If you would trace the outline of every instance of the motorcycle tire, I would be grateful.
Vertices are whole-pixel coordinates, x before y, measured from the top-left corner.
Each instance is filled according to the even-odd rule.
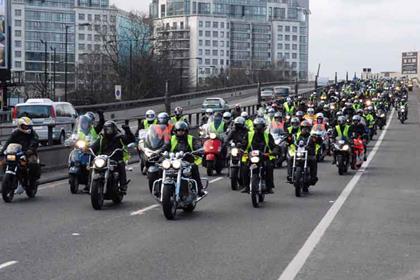
[[[17,186],[16,187],[17,181],[14,175],[9,174],[5,174],[2,181],[2,197],[4,201],[4,202],[8,203],[12,202],[12,201],[14,197],[14,193]]]
[[[302,177],[303,171],[301,167],[297,167],[295,173],[294,179],[295,195],[297,197],[301,197],[302,188],[301,185],[302,183],[300,182],[304,179]]]
[[[239,169],[237,168],[232,168],[230,172],[231,174],[230,173],[231,185],[231,189],[234,191],[238,190],[238,177]]]
[[[400,120],[401,124],[404,124],[405,121],[402,117]]]
[[[70,175],[69,179],[70,191],[73,194],[77,194],[78,192],[79,187],[79,183],[77,175]]]
[[[118,190],[113,196],[112,200],[114,204],[121,204],[123,200],[124,196],[124,194],[120,191]]]
[[[30,198],[35,198],[36,195],[38,190],[38,185],[39,185],[38,181],[31,183],[31,185],[27,188],[25,189],[26,195]]]
[[[344,160],[342,156],[338,156],[337,159],[338,168],[338,172],[340,176],[344,175],[345,171],[346,173],[346,168],[344,162]]]
[[[207,176],[213,176],[214,166],[214,162],[207,162]]]
[[[257,176],[253,177],[252,176],[251,189],[251,198],[252,204],[254,208],[258,208],[260,207],[260,203],[262,203],[262,201],[260,201],[259,187],[259,177]]]
[[[104,188],[103,184],[100,180],[96,180],[92,182],[91,201],[92,207],[96,210],[101,210],[103,206],[104,202],[104,197],[103,188]]]
[[[173,186],[171,185],[165,185],[163,188],[162,202],[162,206],[164,215],[167,220],[172,220],[175,218],[176,214],[177,207],[175,199],[174,190]]]
[[[194,204],[191,204],[183,208],[183,211],[187,213],[191,213],[195,210],[196,204],[197,203],[192,203]]]

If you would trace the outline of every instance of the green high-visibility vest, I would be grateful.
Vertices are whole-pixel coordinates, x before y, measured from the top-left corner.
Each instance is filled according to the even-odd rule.
[[[299,128],[297,133],[296,134],[296,138],[299,138],[301,133],[301,129]],[[292,134],[293,127],[288,127],[288,130],[289,134]]]
[[[253,131],[249,132],[248,133],[248,142],[247,146],[246,151],[249,152],[252,146],[253,138],[254,140],[255,132]],[[269,146],[269,135],[271,135],[267,132],[264,132],[264,136],[265,148],[268,149],[269,153],[271,153],[272,152]],[[247,157],[244,157],[242,159],[244,163],[246,161]],[[276,159],[275,158],[274,156],[270,156],[270,160]]]
[[[129,154],[127,146],[125,145],[121,139],[120,138],[120,142],[122,146],[123,154],[123,159],[126,163],[130,158],[130,154]],[[102,154],[102,144],[103,138],[101,135],[100,139],[100,143],[99,154]]]
[[[245,125],[247,128],[249,132],[253,132],[254,130],[254,128],[253,121],[249,119],[247,121],[246,119]]]
[[[213,121],[210,125],[210,132],[213,132],[217,134],[218,135],[222,134],[224,131],[224,122],[222,121],[218,128],[216,128],[214,123]]]
[[[174,134],[171,138],[171,152],[174,152],[178,144],[178,141],[176,136]],[[194,150],[193,145],[193,137],[192,135],[188,135],[187,137],[187,141],[188,145],[192,152]],[[195,158],[194,162],[196,165],[200,165],[202,162],[202,161],[201,157],[195,156],[193,157]]]
[[[143,123],[144,129],[148,129],[151,125],[153,125],[157,124],[157,119],[155,119],[152,124],[148,124],[150,123],[146,120],[143,121]]]
[[[286,113],[291,114],[292,114],[294,110],[294,106],[289,107],[289,105],[286,101],[283,105],[284,109],[285,109]]]
[[[342,138],[343,136],[348,139],[349,137],[349,132],[350,126],[348,125],[346,125],[343,132],[341,131],[341,127],[338,125],[335,127],[338,135],[338,137]]]
[[[97,140],[99,136],[96,131],[94,127],[91,127],[89,133],[91,137],[93,142]]]

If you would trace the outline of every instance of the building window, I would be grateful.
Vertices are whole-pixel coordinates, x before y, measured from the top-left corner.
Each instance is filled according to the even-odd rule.
[[[210,21],[206,21],[205,23],[205,27],[208,28],[212,27],[211,26],[211,22]]]
[[[85,48],[85,44],[79,44],[79,50],[84,50]]]
[[[293,50],[297,50],[297,44],[293,44],[292,47]]]
[[[226,47],[228,47],[229,49],[230,45],[230,41],[226,41]]]
[[[220,50],[220,55],[223,56],[224,56],[224,50]]]
[[[282,41],[283,39],[283,35],[279,34],[278,37],[278,41]]]
[[[85,14],[81,13],[80,15],[79,13],[79,20],[83,20],[81,21],[85,20]]]
[[[180,22],[180,29],[184,29],[184,22]]]
[[[21,27],[22,25],[22,21],[20,20],[15,20],[15,26],[17,27]]]
[[[161,5],[161,17],[165,17],[166,15],[166,6],[165,5]]]
[[[218,31],[213,31],[213,37],[217,38],[218,36]]]
[[[201,30],[199,30],[199,36],[202,37],[203,35],[203,31]]]
[[[22,47],[22,41],[16,40],[15,43],[15,47],[19,48]]]
[[[285,44],[285,48],[286,50],[290,50],[290,44]]]
[[[198,53],[200,56],[203,55],[203,50],[201,49],[200,48]]]
[[[221,31],[220,34],[220,38],[224,38],[224,31]]]
[[[290,41],[290,35],[285,35],[285,41]]]
[[[290,53],[285,53],[284,55],[286,59],[290,59]]]
[[[18,9],[16,9],[15,12],[15,16],[21,16],[22,14],[22,10]]]
[[[208,56],[212,53],[211,52],[210,49],[206,49],[205,51],[205,55]]]
[[[173,22],[172,25],[172,29],[177,29],[177,22]]]
[[[20,51],[15,51],[15,56],[16,58],[20,58],[22,56],[22,52]]]
[[[229,25],[230,27],[229,23],[227,23],[226,28],[229,29]]]
[[[79,40],[85,40],[85,34],[80,33],[79,36]]]
[[[220,41],[220,47],[224,47],[225,43],[224,45],[224,41]]]
[[[22,33],[22,31],[20,30],[15,30],[15,37],[21,37]]]
[[[211,37],[211,32],[209,31],[205,31],[205,36],[207,37]]]
[[[297,53],[292,53],[292,59],[297,59]]]
[[[95,47],[95,51],[100,51],[101,48],[99,44],[95,44],[94,49]]]
[[[284,44],[281,43],[277,44],[277,48],[281,50],[282,48],[283,50],[283,45]]]
[[[203,46],[203,40],[199,40],[199,46]]]
[[[218,42],[219,41],[215,40],[213,42],[213,47],[218,47]]]
[[[292,32],[297,33],[298,31],[298,30],[297,26],[293,26],[292,28]]]
[[[22,62],[20,61],[15,61],[15,68],[21,68],[22,66]]]
[[[102,18],[104,22],[107,22],[108,18],[107,15],[103,15]]]
[[[85,27],[86,26],[80,25],[78,27],[79,31],[84,31]]]
[[[212,53],[213,56],[218,56],[218,50],[213,50]]]
[[[87,40],[90,41],[92,41],[92,34],[88,34],[87,36]]]
[[[297,41],[298,38],[297,35],[293,35],[292,38],[293,41]]]
[[[205,59],[205,65],[210,65],[210,59]]]
[[[213,59],[213,65],[218,65],[218,59]]]
[[[283,27],[284,26],[280,25],[278,27],[278,32],[283,32]]]
[[[199,21],[199,27],[203,27],[203,21]]]
[[[224,65],[224,60],[222,59],[220,59],[220,65]]]
[[[92,14],[88,14],[88,21],[92,21]]]
[[[220,24],[220,28],[224,28],[225,26],[224,22],[221,22]]]
[[[214,21],[216,22],[213,22],[213,28],[218,28],[218,22]]]
[[[94,18],[95,21],[100,21],[101,19],[100,15],[95,15]]]
[[[285,32],[290,32],[290,26],[285,26]]]
[[[205,46],[211,46],[211,41],[210,40],[206,40],[205,42]]]

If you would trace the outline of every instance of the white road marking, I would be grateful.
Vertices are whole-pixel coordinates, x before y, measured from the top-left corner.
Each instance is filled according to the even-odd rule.
[[[209,181],[209,183],[214,183],[223,179],[223,177],[220,177],[216,178],[212,180]]]
[[[314,230],[312,232],[302,247],[277,280],[293,280],[297,275],[304,265],[306,261],[325,233],[342,207],[363,174],[363,172],[357,172],[341,193],[337,200],[331,207]],[[395,110],[393,109],[388,122],[370,154],[366,162],[362,165],[362,170],[364,170],[369,166],[380,146],[391,123]]]
[[[0,270],[10,266],[14,265],[18,263],[18,261],[8,261],[10,262],[6,262],[2,264],[0,264]]]
[[[161,206],[158,204],[154,204],[152,205],[139,210],[132,212],[131,212],[130,216],[141,215],[148,211],[149,211],[155,208]]]
[[[80,236],[80,233],[72,233],[72,236]]]

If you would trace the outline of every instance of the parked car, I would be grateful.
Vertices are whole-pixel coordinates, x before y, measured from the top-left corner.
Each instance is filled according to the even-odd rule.
[[[229,110],[230,108],[228,104],[224,99],[220,98],[206,98],[203,103],[202,106],[202,112],[204,112],[208,109],[213,109],[214,112],[221,112]]]
[[[263,101],[270,100],[272,100],[274,96],[274,89],[270,87],[271,88],[265,88],[261,89],[261,97]]]
[[[284,98],[288,97],[291,91],[290,87],[286,86],[276,86],[278,87],[274,87],[274,96],[277,98]]]
[[[72,104],[65,102],[54,102],[49,99],[29,99],[24,103],[17,104],[12,110],[12,117],[14,124],[18,118],[26,116],[30,118],[34,125],[34,129],[39,136],[39,139],[42,144],[47,144],[48,140],[48,125],[53,124],[53,141],[58,144],[63,144],[65,140],[72,132],[72,128],[78,115]],[[36,126],[38,125],[44,125],[42,126]]]

